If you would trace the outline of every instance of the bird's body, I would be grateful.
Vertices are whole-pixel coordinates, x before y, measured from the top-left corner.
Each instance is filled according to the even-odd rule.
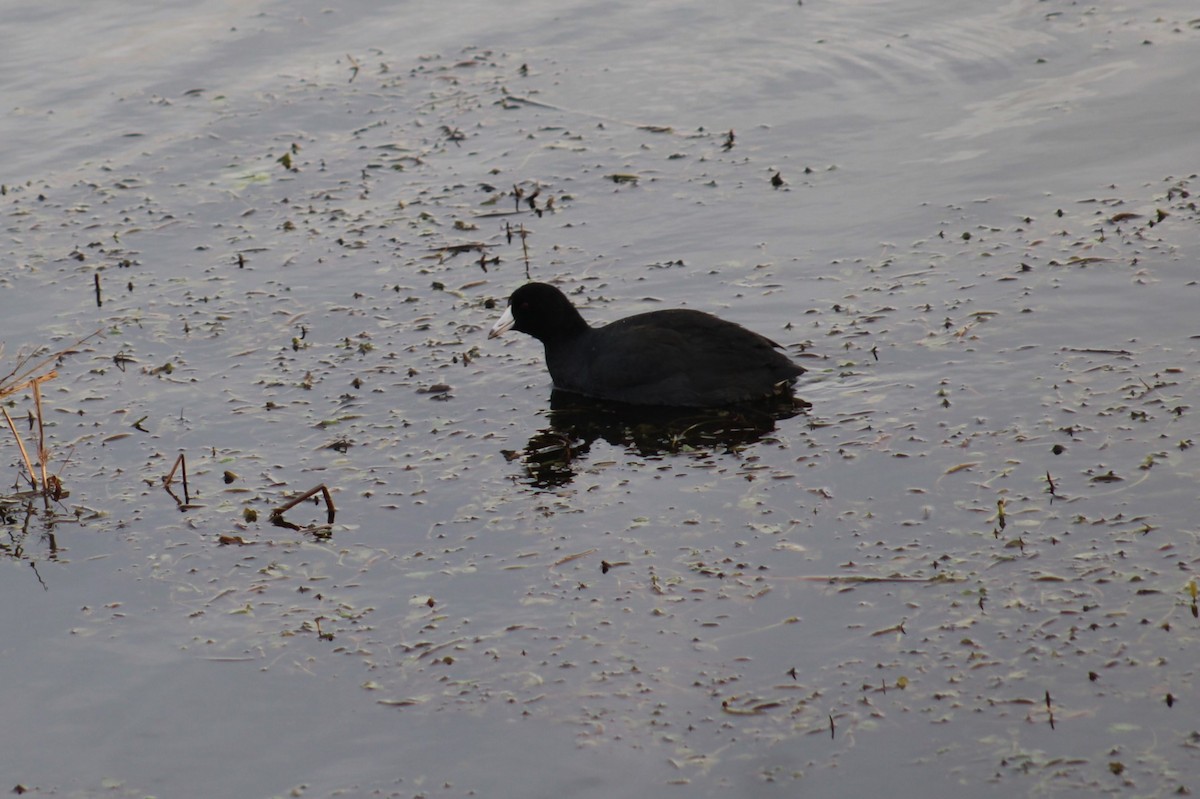
[[[700,311],[687,309],[659,310],[627,317],[592,329],[560,290],[547,284],[529,283],[514,292],[504,316],[493,327],[490,338],[512,328],[538,338],[544,345],[547,365],[556,388],[599,399],[641,405],[713,407],[752,401],[782,393],[804,370],[784,355],[776,343],[737,324]]]

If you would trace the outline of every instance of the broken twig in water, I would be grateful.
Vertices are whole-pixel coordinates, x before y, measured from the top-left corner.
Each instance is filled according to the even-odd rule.
[[[333,524],[336,510],[329,490],[324,484],[320,484],[315,487],[292,499],[279,507],[272,510],[271,515],[272,523],[284,526],[290,526],[283,518],[284,513],[304,501],[319,493],[323,496],[327,509],[327,523]]]
[[[567,555],[554,562],[551,566],[556,567],[564,564],[587,556],[595,553],[598,549],[592,548],[576,553]]]
[[[190,498],[186,472],[186,462],[184,453],[180,453],[169,473],[162,478],[164,487],[168,487],[172,484],[176,471],[179,470],[181,474],[181,478],[184,491],[184,502],[181,504],[190,504]]]
[[[899,575],[891,576],[849,575],[800,575],[795,578],[806,581],[816,581],[832,583],[924,583],[963,582],[964,578],[943,574],[928,577],[916,577]]]
[[[522,223],[518,229],[518,236],[520,237],[523,253],[523,257],[525,265],[526,280],[530,280],[530,264],[529,253],[527,244],[527,240],[529,233]]]

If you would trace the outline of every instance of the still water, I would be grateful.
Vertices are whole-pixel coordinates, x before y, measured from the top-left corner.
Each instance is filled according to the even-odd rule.
[[[807,2],[801,3],[369,3],[9,4],[0,72],[5,102],[0,328],[5,374],[24,352],[69,350],[44,390],[50,463],[71,495],[49,506],[4,498],[25,487],[19,452],[5,428],[0,643],[1,770],[11,785],[53,796],[687,796],[1040,795],[1195,791],[1195,447],[1197,213],[1193,201],[1200,20],[1183,0],[1144,4]],[[595,323],[662,306],[711,310],[776,338],[809,370],[798,385],[807,413],[731,425],[686,418],[673,427],[579,418],[554,408],[538,343],[523,336],[485,339],[506,295],[528,278],[557,282]],[[337,508],[299,504],[275,527],[270,510],[322,484]],[[187,458],[188,495],[161,482],[181,453]],[[33,401],[21,391],[5,406],[24,432]]]

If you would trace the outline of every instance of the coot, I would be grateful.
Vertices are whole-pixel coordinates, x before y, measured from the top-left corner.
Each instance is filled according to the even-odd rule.
[[[490,339],[511,328],[539,339],[544,345],[547,365],[556,388],[599,399],[640,405],[714,407],[756,400],[786,392],[803,369],[780,352],[776,343],[741,326],[700,311],[685,309],[661,310],[635,315],[592,329],[569,300],[556,286],[531,282],[514,291],[506,311],[489,332]]]

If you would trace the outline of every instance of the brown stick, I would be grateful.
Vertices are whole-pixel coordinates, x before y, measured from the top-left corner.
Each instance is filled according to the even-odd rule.
[[[322,483],[290,500],[284,504],[272,510],[271,519],[282,519],[283,514],[300,503],[310,498],[319,492],[321,493],[327,506],[328,523],[332,524],[335,517],[335,509],[329,489]]]
[[[164,486],[169,486],[172,482],[175,474],[177,470],[181,469],[181,475],[184,492],[184,504],[190,504],[190,498],[186,472],[186,461],[184,453],[180,453],[169,473],[163,477],[163,482]]]
[[[37,490],[37,479],[32,467],[31,463],[22,439],[17,431],[13,422],[6,409],[0,408],[0,412],[2,412],[18,445],[26,466],[33,489]]]
[[[31,381],[37,414],[38,436],[38,453],[43,492],[47,489],[49,484],[47,474],[46,463],[49,454],[46,448],[44,430],[40,386],[42,378],[35,378]]]

